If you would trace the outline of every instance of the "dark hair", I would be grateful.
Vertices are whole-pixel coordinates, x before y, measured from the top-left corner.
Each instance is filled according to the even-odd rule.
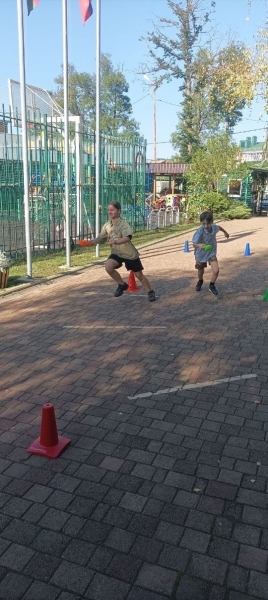
[[[108,205],[111,205],[118,210],[122,211],[121,210],[121,204],[117,201],[112,201],[114,202],[109,202]]]
[[[207,221],[211,223],[213,222],[213,215],[211,211],[204,211],[200,216],[200,222]]]

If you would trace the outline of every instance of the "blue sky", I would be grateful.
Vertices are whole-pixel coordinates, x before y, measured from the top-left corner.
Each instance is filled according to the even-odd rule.
[[[157,16],[172,17],[165,0],[102,0],[101,31],[101,43],[102,51],[111,55],[113,64],[122,66],[130,87],[129,94],[133,107],[133,115],[140,124],[141,134],[147,139],[148,145],[147,157],[153,158],[153,100],[141,77],[134,74],[140,62],[148,62],[146,43],[140,41],[140,37],[152,29],[152,21],[157,22]],[[54,78],[59,74],[62,61],[62,0],[40,0],[39,6],[27,17],[26,4],[25,0],[25,33],[26,75],[27,83],[48,89],[55,89]],[[266,20],[265,0],[252,0],[250,7],[247,0],[217,0],[214,21],[218,28],[223,42],[227,31],[231,30],[237,38],[244,41],[249,45],[254,45],[258,27],[263,25]],[[8,100],[5,87],[9,78],[19,80],[19,67],[17,33],[17,0],[0,0],[1,10],[1,26],[0,49],[1,62],[0,77],[0,102]],[[78,0],[68,0],[69,18],[69,62],[73,63],[78,71],[87,71],[92,73],[95,69],[95,13],[84,27],[81,22]],[[171,133],[175,130],[180,99],[178,91],[178,81],[163,85],[157,92],[157,157],[169,158],[174,152],[170,140]],[[257,130],[268,123],[266,115],[259,120],[262,104],[255,102],[251,110],[245,111],[244,120],[236,127],[235,140],[239,141],[256,133],[259,142],[265,138],[265,129]],[[92,0],[93,10],[95,2]]]

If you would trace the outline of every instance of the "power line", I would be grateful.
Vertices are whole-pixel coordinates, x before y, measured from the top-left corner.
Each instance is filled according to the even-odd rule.
[[[260,128],[256,128],[251,130],[240,131],[235,133],[234,135],[245,133],[258,131],[261,130],[266,130],[267,128],[268,127],[264,127]],[[172,144],[172,142],[170,141],[165,141],[161,142],[157,142],[157,144],[168,144],[168,143]],[[155,142],[147,142],[147,145],[151,145]]]
[[[138,100],[132,103],[132,105],[133,105],[139,102],[151,94],[147,94]]]

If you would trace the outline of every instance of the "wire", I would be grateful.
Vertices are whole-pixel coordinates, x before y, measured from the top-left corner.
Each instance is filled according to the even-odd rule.
[[[264,127],[260,128],[256,128],[251,130],[248,130],[236,132],[232,135],[235,135],[243,133],[253,132],[261,130],[266,130],[267,128],[268,127]],[[170,141],[165,141],[161,142],[157,142],[157,144],[172,144],[172,142]],[[151,145],[155,143],[153,142],[147,142],[147,145]],[[249,148],[248,150],[250,150]]]
[[[133,105],[139,102],[151,94],[147,94],[138,100],[132,103],[132,105]]]

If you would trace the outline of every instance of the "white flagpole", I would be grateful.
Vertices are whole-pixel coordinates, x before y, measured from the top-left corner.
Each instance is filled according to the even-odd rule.
[[[69,194],[70,185],[69,184],[69,118],[68,95],[68,21],[67,0],[62,0],[63,26],[63,68],[64,90],[64,123],[65,169],[65,227],[66,249],[66,263],[67,267],[71,267],[70,233],[70,217]]]
[[[96,148],[96,159],[95,166],[96,164],[95,183],[96,187],[95,210],[96,213],[95,218],[95,237],[99,236],[100,226],[100,217],[99,219],[100,211],[100,143],[100,55],[101,37],[100,33],[101,13],[101,0],[96,0],[96,142],[95,140]],[[96,257],[99,257],[99,244],[96,247]]]
[[[24,29],[23,6],[23,0],[17,0],[18,30],[19,52],[20,83],[21,105],[22,137],[23,172],[24,188],[24,204],[25,226],[26,251],[27,265],[27,276],[32,279],[32,268],[31,245],[30,219],[29,204],[29,190],[28,167],[28,155],[27,132],[26,96],[25,67]]]

